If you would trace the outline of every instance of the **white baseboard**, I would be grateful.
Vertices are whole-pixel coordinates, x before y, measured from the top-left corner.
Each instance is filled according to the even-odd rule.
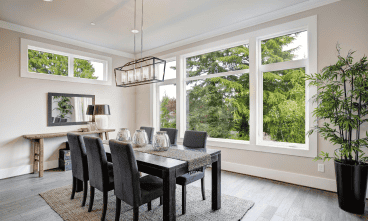
[[[27,174],[29,174],[33,172],[33,164],[31,165],[25,165],[17,167],[8,168],[4,169],[0,169],[0,180],[3,179],[16,176]],[[55,160],[51,161],[45,161],[44,164],[44,170],[46,170],[59,167],[58,166],[58,160]]]
[[[300,174],[282,171],[264,168],[246,165],[242,164],[239,164],[223,161],[222,160],[221,165],[222,169],[228,171],[244,174],[275,180],[290,183],[319,189],[336,192],[336,181],[332,179],[328,179],[324,178],[311,176]]]

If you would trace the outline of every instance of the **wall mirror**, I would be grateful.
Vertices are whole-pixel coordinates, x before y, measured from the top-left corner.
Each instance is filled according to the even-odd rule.
[[[86,124],[92,121],[92,116],[86,114],[88,105],[95,105],[95,95],[74,94],[58,93],[48,93],[48,126],[56,126],[79,125]]]

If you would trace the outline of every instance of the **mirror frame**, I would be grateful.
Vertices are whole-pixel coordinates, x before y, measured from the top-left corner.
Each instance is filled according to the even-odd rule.
[[[75,97],[87,97],[92,98],[92,105],[95,105],[95,95],[77,94],[58,93],[50,93],[49,91],[48,96],[48,114],[47,121],[48,121],[47,125],[50,126],[60,126],[77,125],[81,125],[86,124],[90,121],[78,122],[65,122],[53,123],[52,118],[52,97],[55,96]],[[92,122],[94,122],[94,115],[92,118]]]

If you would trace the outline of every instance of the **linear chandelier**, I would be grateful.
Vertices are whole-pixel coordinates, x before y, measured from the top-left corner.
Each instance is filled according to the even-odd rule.
[[[141,58],[136,60],[136,34],[140,32],[136,28],[136,0],[135,0],[134,23],[134,29],[131,31],[134,35],[134,60],[114,69],[115,76],[116,86],[121,87],[129,87],[136,86],[153,83],[163,82],[164,80],[166,65],[166,61],[152,56],[144,57],[144,59],[142,55],[143,47],[143,0],[142,1],[142,8],[141,31]]]

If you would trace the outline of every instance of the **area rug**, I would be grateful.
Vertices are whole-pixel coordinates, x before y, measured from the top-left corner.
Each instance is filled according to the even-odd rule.
[[[176,212],[178,221],[183,220],[213,221],[217,220],[221,221],[225,220],[229,221],[232,220],[236,221],[241,220],[249,209],[251,209],[254,204],[253,202],[231,196],[225,195],[220,196],[222,200],[221,209],[212,212],[211,205],[211,191],[206,189],[206,200],[202,200],[201,188],[188,185],[187,188],[187,203],[186,214],[182,216],[181,205],[182,205],[181,198],[181,186],[177,186],[176,191]],[[62,219],[68,221],[93,220],[97,221],[101,219],[102,209],[102,192],[96,190],[94,202],[92,211],[88,213],[89,193],[87,199],[86,207],[81,207],[82,198],[83,192],[76,193],[74,200],[70,199],[72,187],[70,186],[60,187],[40,194],[42,198],[46,201],[55,212],[59,214]],[[163,208],[159,204],[159,199],[152,201],[152,211],[147,211],[147,204],[141,206],[139,210],[139,220],[148,221],[159,220],[163,220]],[[106,218],[106,220],[115,220],[115,197],[113,193],[115,191],[109,191],[108,208]],[[122,202],[120,220],[133,220],[133,212],[132,207]]]

